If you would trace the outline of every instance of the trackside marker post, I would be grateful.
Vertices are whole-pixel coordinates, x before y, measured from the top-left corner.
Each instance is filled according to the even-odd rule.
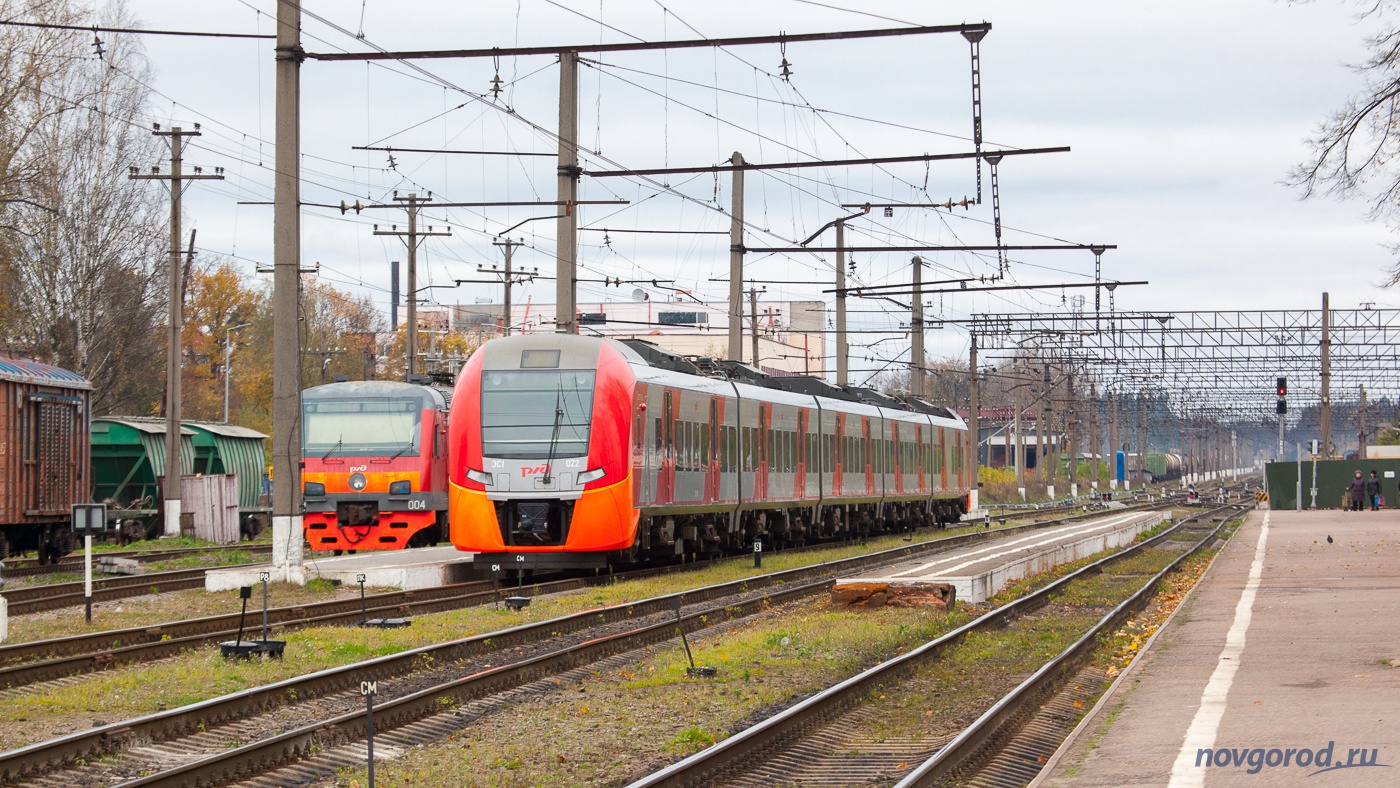
[[[71,511],[71,526],[74,533],[84,535],[85,598],[85,621],[90,624],[92,620],[93,587],[92,572],[92,536],[105,530],[106,522],[106,504],[73,504]]]
[[[377,692],[377,681],[362,681],[360,685],[360,693],[366,698],[367,720],[367,757],[368,773],[367,778],[368,788],[374,788],[375,783],[374,768],[374,758],[373,741],[374,735],[373,712],[373,700]]]
[[[762,568],[762,544],[761,539],[755,539],[753,547],[754,563],[754,568]]]

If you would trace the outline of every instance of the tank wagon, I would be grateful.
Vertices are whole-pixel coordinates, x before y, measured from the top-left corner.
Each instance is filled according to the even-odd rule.
[[[862,389],[834,387],[814,378],[776,378],[731,362],[711,362],[708,375],[692,363],[645,342],[550,334],[500,338],[486,343],[469,359],[456,383],[448,432],[451,540],[459,549],[479,552],[477,563],[503,562],[508,568],[597,567],[606,563],[712,555],[747,549],[759,538],[772,547],[956,521],[966,510],[969,483],[966,425],[953,412],[924,402],[896,400]]]
[[[74,550],[74,538],[70,528],[71,505],[89,500],[90,472],[88,428],[92,384],[80,375],[60,368],[32,361],[0,358],[0,561],[13,551],[37,550],[41,564],[52,562]]]

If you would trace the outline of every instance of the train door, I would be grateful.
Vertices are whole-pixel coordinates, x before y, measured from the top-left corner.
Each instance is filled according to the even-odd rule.
[[[719,434],[719,405],[717,397],[711,396],[709,400],[708,423],[705,427],[705,436],[701,442],[703,468],[705,472],[705,480],[703,501],[708,502],[719,501],[719,466],[717,461],[720,441]]]
[[[891,439],[893,447],[893,491],[897,494],[904,492],[904,483],[903,474],[906,469],[902,449],[900,426],[899,422],[891,420]]]
[[[937,431],[938,443],[936,450],[936,456],[939,458],[938,467],[940,479],[941,490],[945,491],[949,490],[948,470],[946,459],[947,451],[947,441],[945,428],[940,426]]]
[[[756,458],[754,496],[755,501],[767,499],[770,457],[769,450],[771,446],[771,427],[770,423],[771,415],[768,404],[760,402],[758,406],[758,417],[756,437]]]
[[[861,442],[862,456],[860,460],[864,470],[865,490],[867,495],[876,493],[873,458],[871,426],[871,418],[862,416],[862,427]]]
[[[75,479],[74,446],[79,444],[76,437],[77,403],[31,396],[25,406],[29,416],[26,420],[25,464],[32,468],[25,489],[25,510],[39,516],[69,515]]]
[[[660,461],[658,471],[658,480],[657,503],[670,503],[674,500],[676,470],[675,439],[675,404],[672,390],[666,389],[663,395],[663,413],[659,424],[658,438],[660,445]]]

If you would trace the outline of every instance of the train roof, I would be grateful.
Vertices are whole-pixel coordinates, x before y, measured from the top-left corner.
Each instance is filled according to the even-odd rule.
[[[306,389],[302,392],[302,400],[307,401],[338,400],[349,399],[404,398],[417,397],[428,407],[443,409],[448,407],[450,392],[435,386],[385,380],[335,382]]]
[[[0,358],[0,380],[43,385],[69,389],[80,389],[87,390],[92,388],[92,383],[79,374],[65,369],[40,362],[20,359]]]

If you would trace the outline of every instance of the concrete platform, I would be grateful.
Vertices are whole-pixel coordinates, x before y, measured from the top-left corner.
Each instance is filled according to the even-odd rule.
[[[1103,550],[1128,544],[1138,535],[1166,519],[1166,513],[1102,514],[1082,522],[1038,530],[1028,534],[999,540],[980,548],[932,558],[922,558],[837,581],[835,585],[881,583],[909,586],[945,583],[954,585],[958,601],[981,602],[994,595],[1010,581],[1042,572]]]
[[[355,586],[359,574],[366,575],[366,586],[391,587],[407,590],[469,581],[474,554],[460,551],[451,545],[443,546],[390,551],[370,551],[349,555],[309,558],[303,562],[301,579],[292,578],[292,582],[304,583],[310,579],[321,578]],[[206,591],[221,591],[259,583],[260,573],[271,570],[271,564],[224,569],[213,569],[206,573]]]
[[[1400,615],[1400,512],[1253,512],[1192,594],[1031,785],[1043,788],[1121,786],[1377,786],[1400,786]]]

